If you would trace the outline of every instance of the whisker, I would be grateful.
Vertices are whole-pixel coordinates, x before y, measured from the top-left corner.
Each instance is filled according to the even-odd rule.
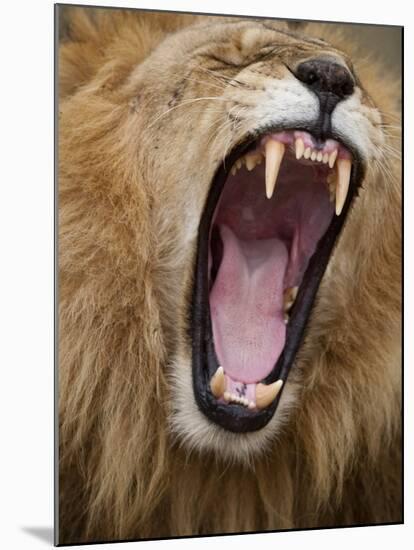
[[[153,125],[170,112],[176,109],[199,101],[203,101],[212,100],[229,102],[229,99],[221,97],[215,96],[211,96],[213,97],[204,97],[185,100],[183,101],[179,104],[170,108],[164,112],[162,113],[151,123],[150,124],[148,128],[151,128]]]
[[[210,143],[214,143],[217,138],[218,135],[222,132],[224,128],[229,127],[230,127],[230,123],[231,124],[229,119],[226,119],[223,121],[218,120],[209,126],[207,130],[210,130],[214,125],[219,123],[219,126],[216,128],[215,133],[212,134],[207,141],[207,145],[210,145]]]
[[[387,128],[398,129],[400,130],[401,129],[401,125],[395,125],[391,124],[381,123],[379,126],[383,128]]]
[[[239,115],[242,110],[246,110],[244,106],[234,105],[228,112],[225,120],[221,122],[220,126],[217,129],[216,134],[208,139],[208,144],[214,136],[213,146],[218,138],[224,130],[233,127],[233,133],[235,129],[235,121],[233,121],[229,118],[232,116],[237,119],[240,119]],[[238,106],[239,108],[236,114],[232,114]],[[237,123],[240,123],[240,120],[237,120]],[[211,127],[214,125],[210,125],[210,129]]]
[[[384,150],[394,158],[397,160],[401,160],[401,151],[392,146],[388,144],[384,144],[383,147]]]
[[[378,110],[382,116],[386,119],[388,119],[393,120],[398,122],[401,120],[401,116],[396,114],[396,113],[389,112],[378,109]]]
[[[214,83],[206,81],[196,79],[189,77],[184,77],[185,80],[188,80],[196,83],[203,84],[214,87],[222,91],[224,90],[223,86],[220,86]]]
[[[227,118],[219,127],[216,132],[216,134],[212,136],[209,141],[210,142],[212,138],[214,138],[212,142],[211,143],[212,147],[214,147],[217,141],[225,131],[231,129],[231,121]]]
[[[383,156],[380,156],[377,160],[377,166],[380,171],[381,174],[389,180],[393,180],[395,181],[397,177],[395,173],[394,173],[389,165],[389,159]]]

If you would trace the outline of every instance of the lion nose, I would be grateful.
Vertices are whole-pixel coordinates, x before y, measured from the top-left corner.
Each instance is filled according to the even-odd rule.
[[[296,67],[295,76],[318,95],[320,99],[324,96],[329,95],[335,104],[352,94],[354,89],[354,81],[352,76],[348,69],[331,58],[314,58],[301,63]]]

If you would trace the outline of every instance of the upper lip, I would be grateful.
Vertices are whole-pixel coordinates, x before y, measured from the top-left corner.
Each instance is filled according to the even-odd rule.
[[[203,412],[215,422],[233,431],[240,432],[256,430],[263,427],[275,413],[281,394],[268,407],[253,413],[241,407],[221,404],[213,397],[209,388],[209,383],[218,366],[215,356],[210,313],[208,303],[208,276],[203,272],[202,259],[208,252],[208,238],[211,221],[227,177],[229,170],[237,158],[255,148],[258,137],[293,127],[297,130],[312,133],[312,128],[291,124],[285,126],[258,128],[247,136],[243,142],[236,146],[217,170],[211,186],[199,227],[197,259],[192,306],[192,328],[193,384],[196,401]],[[349,199],[345,204],[342,214],[334,217],[328,229],[318,244],[318,261],[310,261],[304,277],[305,284],[301,285],[295,308],[298,312],[295,322],[287,334],[284,348],[275,366],[265,380],[267,384],[286,379],[302,337],[305,326],[318,288],[336,240],[344,224],[349,207],[363,178],[364,168],[360,155],[345,137],[331,134],[323,139],[334,139],[346,147],[353,157]]]

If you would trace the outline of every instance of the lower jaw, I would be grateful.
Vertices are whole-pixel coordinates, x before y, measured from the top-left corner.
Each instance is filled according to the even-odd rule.
[[[282,386],[275,399],[267,406],[261,410],[241,406],[224,399],[218,399],[212,394],[210,382],[219,367],[214,342],[214,334],[209,305],[209,282],[206,258],[209,252],[209,231],[215,208],[221,194],[228,174],[224,170],[219,170],[213,182],[199,228],[197,258],[193,294],[191,318],[193,389],[197,405],[207,418],[227,430],[238,433],[260,430],[268,423],[275,413],[282,395],[284,386],[298,350],[302,343],[308,319],[311,312],[318,289],[336,241],[343,226],[357,187],[357,183],[361,178],[361,167],[357,162],[353,167],[351,178],[351,189],[340,215],[334,216],[327,230],[318,243],[316,251],[310,259],[294,305],[290,313],[290,321],[286,328],[285,344],[273,368],[261,382],[268,385],[280,382]],[[248,143],[232,152],[226,161],[229,167],[244,152],[250,148]],[[231,387],[231,379],[227,378],[229,391],[236,388],[238,381]]]

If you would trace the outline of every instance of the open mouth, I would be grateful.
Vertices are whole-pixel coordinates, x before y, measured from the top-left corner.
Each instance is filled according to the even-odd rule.
[[[242,144],[227,157],[214,179],[200,224],[192,313],[193,371],[193,387],[198,407],[212,420],[226,429],[237,432],[257,430],[264,426],[274,414],[305,329],[318,288],[333,248],[361,179],[361,164],[355,151],[339,139],[318,140],[313,134],[303,130],[282,130],[263,134]]]

